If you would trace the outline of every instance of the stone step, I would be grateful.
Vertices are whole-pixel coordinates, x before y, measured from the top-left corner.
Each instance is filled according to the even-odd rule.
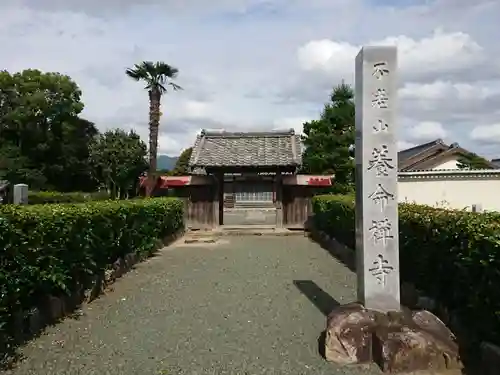
[[[275,208],[275,204],[271,202],[270,203],[256,202],[237,202],[239,203],[235,203],[233,207],[236,209],[241,208],[257,208],[255,209],[263,208],[267,209],[271,208],[271,209]]]
[[[190,244],[195,243],[216,243],[218,239],[218,235],[217,237],[214,236],[210,237],[206,236],[208,237],[187,237],[184,239],[184,243]]]
[[[190,241],[186,243],[202,242],[211,243],[215,242],[220,236],[233,236],[256,235],[287,236],[294,236],[296,235],[305,236],[307,232],[303,229],[276,228],[275,226],[271,225],[225,225],[216,229],[210,230],[192,230],[187,232],[185,241]]]
[[[305,230],[291,230],[284,228],[277,228],[270,226],[255,226],[249,225],[247,226],[224,226],[220,228],[221,234],[225,236],[233,236],[256,235],[287,236],[291,236],[296,235],[305,236]]]

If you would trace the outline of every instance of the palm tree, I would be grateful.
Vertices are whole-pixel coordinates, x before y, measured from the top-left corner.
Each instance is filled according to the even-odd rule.
[[[148,90],[150,103],[149,116],[149,162],[148,183],[146,189],[146,195],[149,196],[154,188],[154,182],[157,166],[157,156],[158,136],[160,116],[160,110],[161,96],[167,92],[167,86],[171,86],[174,91],[180,90],[183,88],[170,80],[177,78],[178,70],[166,63],[160,61],[155,63],[150,61],[144,61],[139,64],[135,64],[133,68],[126,69],[126,74],[136,81],[142,81],[146,83],[145,89]]]

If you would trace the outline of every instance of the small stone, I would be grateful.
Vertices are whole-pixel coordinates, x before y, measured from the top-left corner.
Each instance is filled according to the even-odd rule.
[[[80,317],[84,316],[86,314],[80,309],[76,310],[75,309],[74,314],[75,316]],[[90,307],[87,308],[90,310],[92,310],[92,308]]]
[[[113,264],[113,275],[114,279],[119,278],[125,273],[125,268],[126,270],[125,263],[125,262],[123,258],[118,258]]]
[[[55,340],[51,343],[54,345],[57,345],[63,347],[65,343],[65,341],[63,340]]]
[[[134,253],[130,253],[125,255],[125,267],[128,271],[134,265],[137,263],[137,255]]]
[[[111,269],[106,269],[104,273],[106,283],[107,282],[113,282],[116,278],[116,273],[113,265]]]

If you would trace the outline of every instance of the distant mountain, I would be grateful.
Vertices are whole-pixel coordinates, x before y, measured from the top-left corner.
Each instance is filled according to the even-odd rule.
[[[178,157],[173,157],[166,155],[158,155],[157,164],[157,169],[160,170],[172,170],[175,166]]]

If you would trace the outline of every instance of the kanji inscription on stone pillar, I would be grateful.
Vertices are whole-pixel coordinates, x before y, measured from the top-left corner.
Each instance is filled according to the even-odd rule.
[[[396,124],[397,98],[397,47],[385,47],[371,46],[362,48],[356,58],[355,73],[356,137],[356,244],[358,287],[358,298],[366,308],[384,312],[400,310],[399,244],[398,231],[397,174],[398,169],[397,152],[397,128]]]

